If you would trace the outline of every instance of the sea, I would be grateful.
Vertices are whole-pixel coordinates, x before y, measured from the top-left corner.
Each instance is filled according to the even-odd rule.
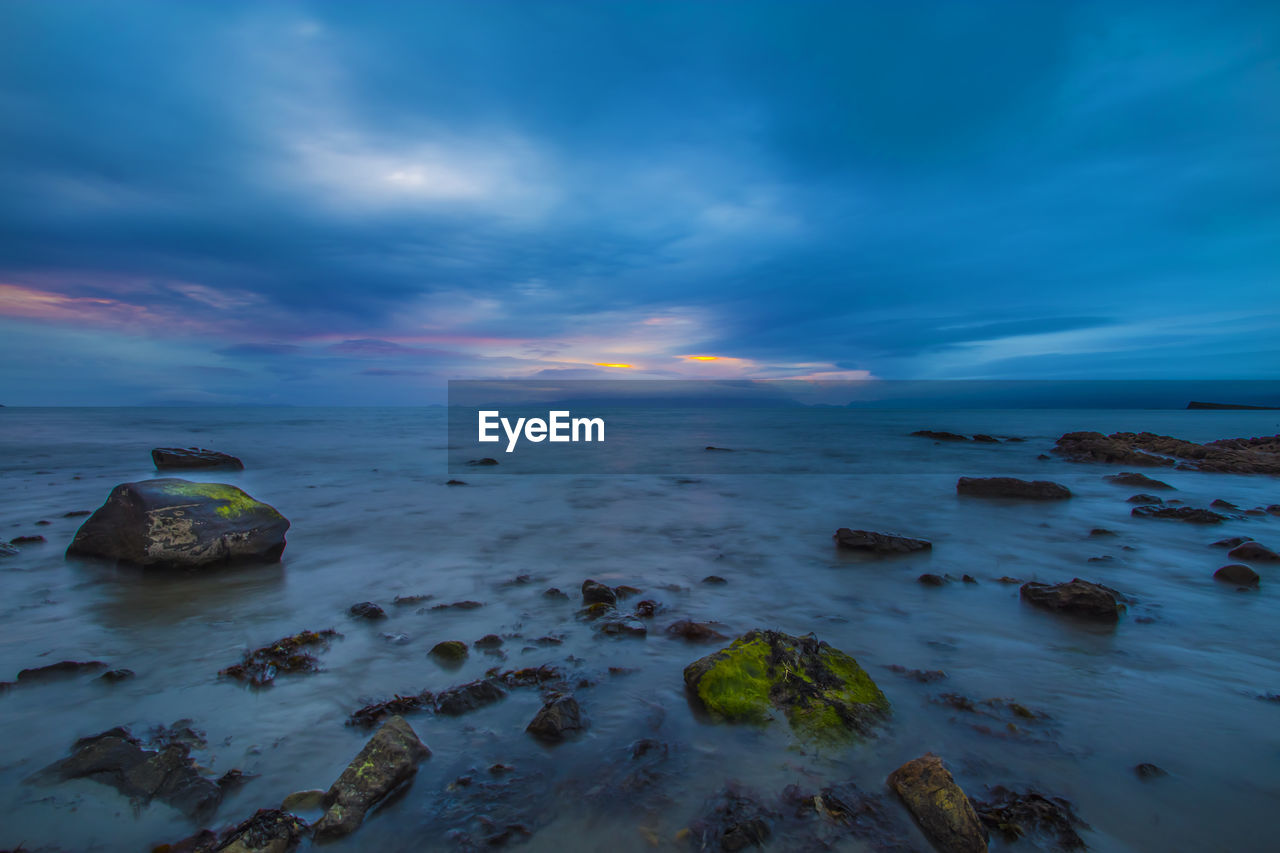
[[[210,828],[232,825],[300,790],[328,788],[371,734],[345,723],[353,711],[374,701],[462,684],[499,670],[550,664],[564,671],[589,725],[582,735],[548,746],[524,732],[542,701],[537,689],[512,689],[503,700],[458,718],[419,713],[405,717],[433,753],[409,785],[328,850],[475,850],[502,839],[529,851],[697,849],[695,827],[722,790],[743,792],[783,815],[785,792],[850,783],[879,802],[904,850],[930,847],[884,784],[892,769],[929,751],[941,756],[970,797],[983,801],[998,787],[1067,799],[1080,820],[1079,833],[1092,851],[1271,851],[1280,791],[1280,566],[1257,565],[1261,587],[1244,592],[1211,577],[1229,558],[1214,540],[1245,535],[1280,549],[1280,517],[1242,515],[1212,527],[1131,517],[1133,489],[1103,479],[1121,468],[1068,462],[1049,453],[1057,436],[1072,430],[1146,430],[1196,441],[1280,433],[1280,411],[1085,410],[757,410],[727,426],[707,421],[691,431],[679,409],[646,413],[653,473],[627,473],[609,465],[556,475],[509,460],[470,468],[451,454],[445,408],[15,408],[0,409],[0,521],[3,538],[45,536],[0,560],[0,680],[60,660],[99,660],[137,675],[111,685],[84,674],[0,691],[0,850],[150,850],[201,828],[162,802],[137,803],[90,779],[49,784],[38,772],[67,755],[75,740],[120,725],[139,735],[182,720],[205,735],[194,755],[212,777],[237,768],[250,778],[225,796]],[[99,508],[115,485],[155,477],[150,448],[204,446],[240,456],[244,471],[185,472],[186,479],[231,483],[279,509],[292,522],[282,562],[190,572],[149,571],[63,556],[82,519],[65,513]],[[889,698],[893,713],[874,737],[840,746],[800,743],[782,720],[762,727],[715,723],[688,699],[682,669],[727,643],[693,644],[664,631],[678,618],[710,622],[728,638],[758,627],[815,636],[856,657]],[[1118,625],[1091,624],[1030,607],[1003,577],[1054,582],[1080,577],[1113,587],[1130,599]],[[247,651],[305,629],[339,631],[312,674],[285,674],[257,689],[218,675]],[[580,613],[583,580],[633,586],[661,606],[643,638],[602,636]],[[1177,490],[1160,494],[1199,507],[1221,498],[1244,509],[1280,503],[1277,478],[1147,468]],[[958,497],[957,475],[1050,479],[1071,488],[1071,500],[1040,503]],[[933,551],[882,559],[837,551],[831,535],[842,526],[930,539]],[[472,642],[492,633],[504,638],[500,650],[473,649],[461,668],[445,669],[427,653],[440,640]],[[909,434],[919,428],[1023,438],[1015,443],[936,442]],[[994,834],[991,849],[1052,849],[1051,838],[1008,842]],[[347,612],[364,600],[383,606],[389,618],[371,623]],[[827,849],[875,850],[876,839],[848,836]],[[944,671],[942,680],[920,682],[891,668]],[[955,579],[939,588],[916,582],[924,572]],[[1140,779],[1137,764],[1155,763],[1168,775]],[[481,602],[475,609],[430,608],[460,600]],[[709,466],[706,445],[730,448]],[[804,849],[776,832],[775,849]],[[393,602],[411,594],[433,597],[412,606]]]

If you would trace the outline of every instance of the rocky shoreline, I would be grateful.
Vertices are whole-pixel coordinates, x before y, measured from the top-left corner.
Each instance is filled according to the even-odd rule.
[[[798,637],[761,626],[733,637],[719,623],[667,616],[659,591],[587,579],[581,583],[575,619],[606,641],[641,642],[656,635],[692,645],[688,665],[669,680],[683,683],[691,715],[709,725],[741,725],[785,730],[798,743],[852,751],[894,719],[891,702],[860,661],[811,634]],[[991,788],[985,799],[965,794],[942,757],[928,753],[906,761],[886,778],[883,791],[861,791],[851,782],[811,790],[794,787],[768,794],[727,784],[671,842],[692,849],[737,850],[774,843],[828,845],[859,841],[883,849],[909,849],[912,823],[938,851],[986,851],[990,838],[1044,837],[1060,849],[1084,848],[1088,827],[1065,799],[1031,789]],[[310,839],[320,841],[357,833],[367,813],[402,793],[432,753],[409,722],[417,715],[455,718],[503,700],[513,691],[534,690],[542,703],[520,734],[552,747],[591,731],[593,679],[548,663],[522,668],[492,667],[483,678],[435,692],[415,688],[351,711],[347,725],[375,731],[329,788],[295,792],[278,805],[265,805],[242,822],[154,848],[158,851],[289,851]],[[289,520],[233,485],[162,478],[118,485],[74,535],[67,556],[107,560],[159,572],[278,562]],[[164,802],[202,826],[215,816],[224,791],[249,781],[235,769],[216,779],[205,774],[191,755],[206,745],[188,720],[143,738],[119,726],[71,743],[70,754],[45,768],[32,783],[86,778],[112,786],[134,803]],[[1074,433],[1059,438],[1052,452],[1069,462],[1257,475],[1280,474],[1280,436],[1195,444],[1152,433]],[[1121,628],[1135,591],[1123,592],[1078,576],[1051,584],[1002,576],[991,580],[1018,584],[1021,602],[1044,617]],[[291,634],[246,654],[217,673],[226,680],[264,689],[281,677],[301,677],[321,669],[324,649],[341,634],[328,628]],[[1204,508],[1147,493],[1178,490],[1141,472],[1125,472],[1102,477],[1113,485],[1143,489],[1131,513],[1135,518],[1205,524],[1280,517],[1280,504],[1243,510],[1221,499]],[[997,737],[1040,739],[1051,717],[1008,699],[975,700],[945,692],[934,701]],[[842,527],[834,533],[834,549],[878,561],[923,559],[947,543],[895,533]],[[961,477],[953,497],[1048,505],[1074,496],[1062,483],[1006,477]],[[1262,543],[1246,537],[1217,543],[1234,562],[1204,574],[1207,581],[1256,590],[1280,555]],[[8,687],[38,685],[43,679],[92,675],[111,682],[133,674],[102,661],[67,661],[23,670]],[[433,603],[427,594],[342,605],[349,617],[371,623],[387,618],[386,609],[421,604],[424,609],[475,609],[483,602]],[[500,654],[509,637],[489,633],[475,640],[441,640],[428,655],[446,669],[474,655]],[[500,846],[533,837],[537,820],[503,824],[467,841]],[[630,760],[646,765],[681,745],[657,742],[632,744]],[[947,442],[1008,443],[1016,439],[921,431],[921,436]],[[947,678],[945,671],[888,669],[923,684]],[[918,579],[927,586],[947,587],[955,577],[927,572]],[[44,539],[22,535],[5,547],[14,555]],[[199,449],[211,469],[236,457]],[[1135,772],[1152,779],[1164,771],[1146,762]],[[569,600],[559,589],[546,589],[547,600]],[[531,642],[553,648],[556,639],[550,635]],[[969,585],[983,582],[967,572],[960,580]],[[1103,539],[1111,532],[1098,527],[1089,536]],[[708,575],[711,588],[726,579]],[[697,643],[714,650],[698,656]],[[533,583],[525,574],[511,583]]]

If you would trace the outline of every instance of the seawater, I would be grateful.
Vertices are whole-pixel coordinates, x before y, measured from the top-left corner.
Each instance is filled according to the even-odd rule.
[[[468,485],[449,487],[444,409],[8,409],[0,410],[0,519],[6,538],[40,532],[49,540],[0,561],[0,679],[61,659],[97,659],[138,674],[111,687],[82,676],[0,693],[0,847],[120,851],[183,838],[198,828],[161,802],[136,810],[114,789],[88,781],[36,786],[27,777],[67,754],[73,740],[121,724],[140,732],[187,717],[208,736],[200,758],[212,774],[236,768],[256,776],[224,799],[213,825],[233,824],[301,789],[328,787],[369,736],[343,722],[366,702],[477,679],[487,670],[551,663],[592,684],[575,690],[591,726],[581,738],[547,748],[522,731],[541,701],[531,689],[464,717],[408,717],[433,752],[409,789],[332,850],[449,850],[488,820],[529,826],[528,850],[647,850],[666,846],[730,780],[771,799],[792,782],[811,789],[847,780],[876,793],[897,764],[931,750],[942,756],[972,797],[994,784],[1068,797],[1091,828],[1082,834],[1095,851],[1266,850],[1274,843],[1273,812],[1280,800],[1280,705],[1258,697],[1280,691],[1280,569],[1260,565],[1261,589],[1243,593],[1210,578],[1227,556],[1209,542],[1241,534],[1280,548],[1280,517],[1240,519],[1210,528],[1130,517],[1129,489],[1102,480],[1117,469],[1038,459],[1065,430],[1148,430],[1200,441],[1280,432],[1276,412],[1062,411],[857,412],[789,409],[706,426],[705,444],[733,447],[732,473],[706,473],[702,445],[669,447],[659,412],[646,421],[667,474],[510,475],[507,468],[468,471]],[[281,564],[168,575],[63,558],[80,521],[63,513],[97,508],[115,484],[157,476],[147,453],[152,446],[209,446],[244,458],[246,471],[190,473],[187,478],[233,483],[281,510],[293,523]],[[687,663],[719,647],[691,645],[662,633],[677,618],[717,621],[731,637],[757,626],[816,635],[855,656],[888,694],[894,714],[878,738],[843,749],[799,746],[780,723],[763,729],[710,724],[689,707],[680,674]],[[1090,626],[1027,607],[1002,575],[1055,582],[1083,576],[1130,594],[1135,601],[1117,627]],[[216,675],[250,649],[305,628],[340,630],[316,674],[279,677],[273,687],[254,690]],[[577,617],[579,584],[586,578],[638,587],[665,606],[645,639],[604,639]],[[1148,470],[1178,488],[1170,496],[1201,507],[1218,497],[1247,508],[1280,502],[1276,478]],[[1071,487],[1074,499],[1045,505],[957,498],[956,473],[1049,478]],[[1025,738],[998,737],[1000,724],[932,701],[941,692],[1009,698],[1050,716]],[[932,539],[933,553],[881,560],[836,552],[830,535],[844,525]],[[505,635],[504,658],[474,651],[461,670],[444,670],[426,655],[440,639],[473,641],[490,632]],[[620,796],[618,781],[632,765],[629,744],[646,737],[668,746],[649,787]],[[1017,444],[938,444],[906,434],[924,428],[1023,436]],[[414,594],[485,603],[468,612],[393,606],[393,597]],[[382,604],[391,618],[374,624],[349,618],[346,608],[365,599]],[[975,576],[979,584],[926,588],[915,581],[922,572]],[[887,670],[888,665],[945,670],[948,679],[923,685]],[[1152,761],[1171,775],[1144,783],[1131,768]],[[929,847],[900,810],[908,843]],[[765,461],[808,473],[758,474]],[[552,585],[571,593],[571,602],[543,597]],[[531,639],[562,635],[562,646],[535,646]],[[515,769],[499,779],[486,770],[497,762]],[[1089,538],[1092,527],[1111,528],[1117,537]]]

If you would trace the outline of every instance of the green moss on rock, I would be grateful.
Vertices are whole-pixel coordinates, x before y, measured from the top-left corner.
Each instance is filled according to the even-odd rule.
[[[690,664],[684,671],[685,682],[701,706],[716,720],[764,724],[781,712],[796,733],[807,739],[833,743],[871,733],[872,727],[889,712],[889,701],[854,658],[811,636],[797,637],[774,631],[754,630],[735,640],[730,646]]]
[[[186,497],[197,497],[209,499],[219,503],[214,512],[224,518],[237,518],[248,512],[264,510],[277,517],[279,513],[271,507],[256,500],[240,489],[231,485],[214,483],[184,482],[175,480],[164,485],[163,491],[170,495]]]

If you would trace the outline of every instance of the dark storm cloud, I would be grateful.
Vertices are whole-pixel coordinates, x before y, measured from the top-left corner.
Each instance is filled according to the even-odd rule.
[[[253,366],[263,391],[283,375],[316,383],[301,393],[364,401],[346,377],[598,370],[592,363],[630,363],[663,373],[697,352],[730,356],[746,370],[869,370],[879,375],[930,376],[1130,371],[1138,375],[1273,374],[1280,230],[1280,9],[1272,4],[954,3],[561,3],[207,4],[5,3],[0,22],[0,310],[52,346],[60,329],[97,330],[101,350],[127,357],[139,335],[174,349],[203,341],[211,369]],[[16,372],[41,363],[0,344]]]

